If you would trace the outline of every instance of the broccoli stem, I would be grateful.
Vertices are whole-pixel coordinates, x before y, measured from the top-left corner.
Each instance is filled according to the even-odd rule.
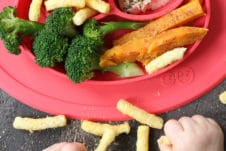
[[[145,25],[147,23],[139,22],[135,22],[126,21],[122,22],[104,22],[104,25],[100,26],[100,29],[103,35],[103,36],[116,30],[121,29],[137,29]]]
[[[136,63],[132,62],[127,62],[125,63],[119,64],[115,66],[106,67],[102,68],[100,68],[100,70],[105,71],[113,72],[114,73],[120,77],[124,78],[131,77],[139,76],[144,75],[144,72],[143,71]]]
[[[40,30],[44,27],[44,25],[40,23],[29,21],[22,19],[16,18],[12,20],[7,23],[13,26],[9,26],[9,28],[13,29],[17,29],[16,30],[24,35],[32,34],[32,35]]]

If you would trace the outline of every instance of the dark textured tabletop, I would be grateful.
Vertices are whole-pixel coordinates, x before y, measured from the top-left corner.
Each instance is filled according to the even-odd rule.
[[[21,103],[7,94],[7,93],[0,89],[0,151],[39,151],[55,143],[65,141],[69,142],[76,141],[86,144],[88,151],[93,151],[96,147],[101,137],[94,136],[83,131],[80,127],[80,121],[76,120],[69,120],[67,126],[62,128],[51,129],[32,133],[25,131],[13,129],[12,124],[16,116],[31,117],[37,118],[47,116],[48,114],[38,111],[27,106]],[[214,118],[221,126],[226,133],[226,105],[221,104],[219,100],[219,94],[226,90],[226,80],[225,80],[216,87],[193,102],[187,105],[170,112],[161,115],[165,121],[168,119],[173,118],[177,119],[183,116],[190,116],[194,114],[202,114],[202,115]],[[128,135],[124,134],[117,137],[114,143],[113,142],[109,148],[109,151],[135,151],[136,143],[136,138],[137,126],[140,124],[135,121],[129,121],[131,127],[131,131]],[[151,129],[150,134],[150,151],[157,151],[158,149],[156,141],[159,136],[163,133],[162,130]]]

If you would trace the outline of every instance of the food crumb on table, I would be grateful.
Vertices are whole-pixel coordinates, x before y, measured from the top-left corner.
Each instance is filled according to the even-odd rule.
[[[226,91],[222,92],[219,96],[219,99],[221,103],[226,104]]]

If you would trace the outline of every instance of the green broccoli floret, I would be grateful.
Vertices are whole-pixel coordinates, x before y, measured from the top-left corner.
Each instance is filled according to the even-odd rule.
[[[19,45],[20,45],[23,38],[24,37],[27,35],[33,35],[41,29],[42,29],[44,25],[39,23],[29,21],[22,19],[19,18],[15,16],[16,12],[17,11],[15,7],[8,6],[8,7],[3,8],[3,10],[0,14],[0,37],[3,41],[5,45],[5,46],[9,51],[10,53],[15,54],[20,54],[20,52]]]
[[[97,41],[100,41],[98,42],[103,43],[103,39],[105,35],[119,29],[137,29],[145,25],[147,23],[139,22],[132,22],[128,21],[118,22],[103,22],[103,25],[99,24],[95,19],[90,19],[84,24],[83,31],[83,35],[87,37],[92,38]]]
[[[62,62],[64,61],[70,41],[70,39],[78,34],[77,31],[76,27],[74,26],[72,22],[72,18],[74,15],[73,9],[69,8],[58,8],[51,12],[51,14],[46,18],[44,29],[39,32],[35,38],[34,42],[33,43],[33,50],[35,54],[35,58],[37,63],[38,64],[42,67],[51,67],[55,66],[55,63]]]
[[[48,30],[53,30],[51,31],[56,32],[62,35],[70,37],[74,37],[78,32],[76,28],[73,24],[72,19],[75,13],[74,12],[71,8],[58,8],[51,12],[51,13],[47,18],[45,22],[45,28],[48,28]]]
[[[33,50],[35,54],[35,59],[37,64],[38,64],[42,67],[54,67],[56,62],[60,62],[64,61],[65,55],[67,52],[67,51],[69,44],[69,39],[66,37],[62,36],[55,32],[48,30],[44,28],[44,29],[39,32],[36,37],[33,43]]]
[[[98,49],[98,45],[95,41],[90,38],[82,36],[77,36],[72,42],[68,50],[67,57],[65,61],[65,69],[68,77],[73,81],[77,83],[79,83],[88,79],[92,78],[94,75],[93,69],[94,70],[99,68],[99,61],[100,55],[97,50]]]

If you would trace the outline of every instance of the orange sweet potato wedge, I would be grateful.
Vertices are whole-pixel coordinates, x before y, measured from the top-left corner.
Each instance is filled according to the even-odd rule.
[[[99,63],[101,67],[108,66],[112,66],[125,62],[131,62],[138,61],[142,63],[145,65],[155,58],[167,51],[177,47],[185,46],[193,43],[196,41],[200,40],[207,34],[208,30],[206,28],[182,26],[165,31],[159,34],[154,37],[146,37],[133,40],[121,45],[115,46],[112,48],[108,50],[101,56],[100,63]]]
[[[184,26],[186,27],[180,27],[168,30],[161,33],[154,38],[151,43],[146,54],[142,59],[143,60],[138,60],[141,62],[145,65],[151,61],[153,59],[159,56],[165,52],[172,49],[179,47],[185,46],[191,44],[192,44],[197,41],[203,39],[203,37],[207,34],[208,30],[209,29],[204,28],[194,27],[188,27]]]
[[[154,36],[166,30],[179,26],[184,25],[197,18],[204,15],[205,14],[203,10],[199,0],[189,0],[189,2],[182,6],[163,16],[151,22],[145,26],[135,31],[128,33],[124,35],[120,38],[115,40],[113,43],[114,45],[118,45],[123,44],[135,38],[141,38],[149,36]]]

